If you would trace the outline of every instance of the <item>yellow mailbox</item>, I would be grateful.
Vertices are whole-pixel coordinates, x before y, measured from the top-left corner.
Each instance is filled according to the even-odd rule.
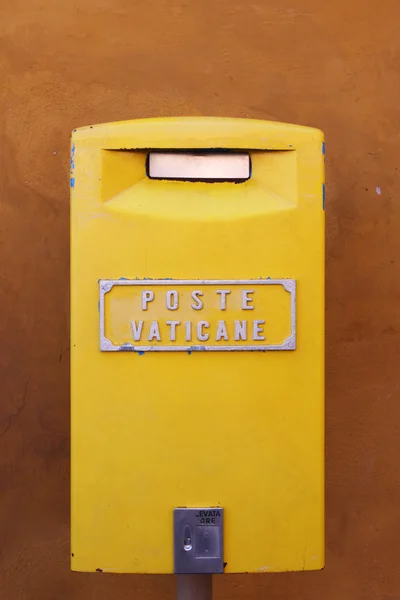
[[[324,145],[322,133],[316,129],[257,120],[214,118],[166,118],[121,122],[77,129],[72,135],[71,174],[71,308],[72,566],[73,570],[136,573],[174,573],[264,572],[322,569],[324,562]]]

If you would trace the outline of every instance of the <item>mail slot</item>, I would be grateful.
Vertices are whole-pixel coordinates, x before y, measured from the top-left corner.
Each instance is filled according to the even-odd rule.
[[[223,573],[268,572],[322,569],[324,562],[324,145],[322,132],[312,128],[256,120],[217,118],[167,118],[120,122],[78,129],[72,133],[71,164],[71,560],[72,570],[120,573]]]

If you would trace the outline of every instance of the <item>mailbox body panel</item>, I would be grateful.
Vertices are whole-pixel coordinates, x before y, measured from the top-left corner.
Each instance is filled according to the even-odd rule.
[[[71,559],[73,570],[138,573],[173,573],[173,509],[177,507],[224,507],[224,572],[265,572],[320,569],[324,564],[324,217],[322,194],[324,179],[323,137],[320,131],[309,128],[251,120],[187,118],[145,120],[102,125],[78,130],[72,135],[71,174]],[[99,280],[148,280],[162,280],[173,291],[175,280],[255,281],[265,278],[296,280],[296,348],[289,351],[263,351],[100,352]],[[249,149],[253,167],[251,180],[241,184],[152,181],[146,178],[145,165],[147,148],[214,148]]]

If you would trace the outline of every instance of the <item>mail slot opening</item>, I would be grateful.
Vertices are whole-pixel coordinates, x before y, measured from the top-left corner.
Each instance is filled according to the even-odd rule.
[[[187,151],[169,152],[151,151],[147,157],[147,175],[150,179],[169,180],[216,183],[214,182],[229,182],[240,183],[248,180],[251,176],[251,159],[249,153],[245,152],[225,151],[212,151],[202,150],[200,151]]]

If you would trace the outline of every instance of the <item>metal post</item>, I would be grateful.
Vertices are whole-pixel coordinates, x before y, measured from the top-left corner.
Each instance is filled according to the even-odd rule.
[[[212,574],[189,574],[187,575],[177,575],[177,600],[212,600]]]

